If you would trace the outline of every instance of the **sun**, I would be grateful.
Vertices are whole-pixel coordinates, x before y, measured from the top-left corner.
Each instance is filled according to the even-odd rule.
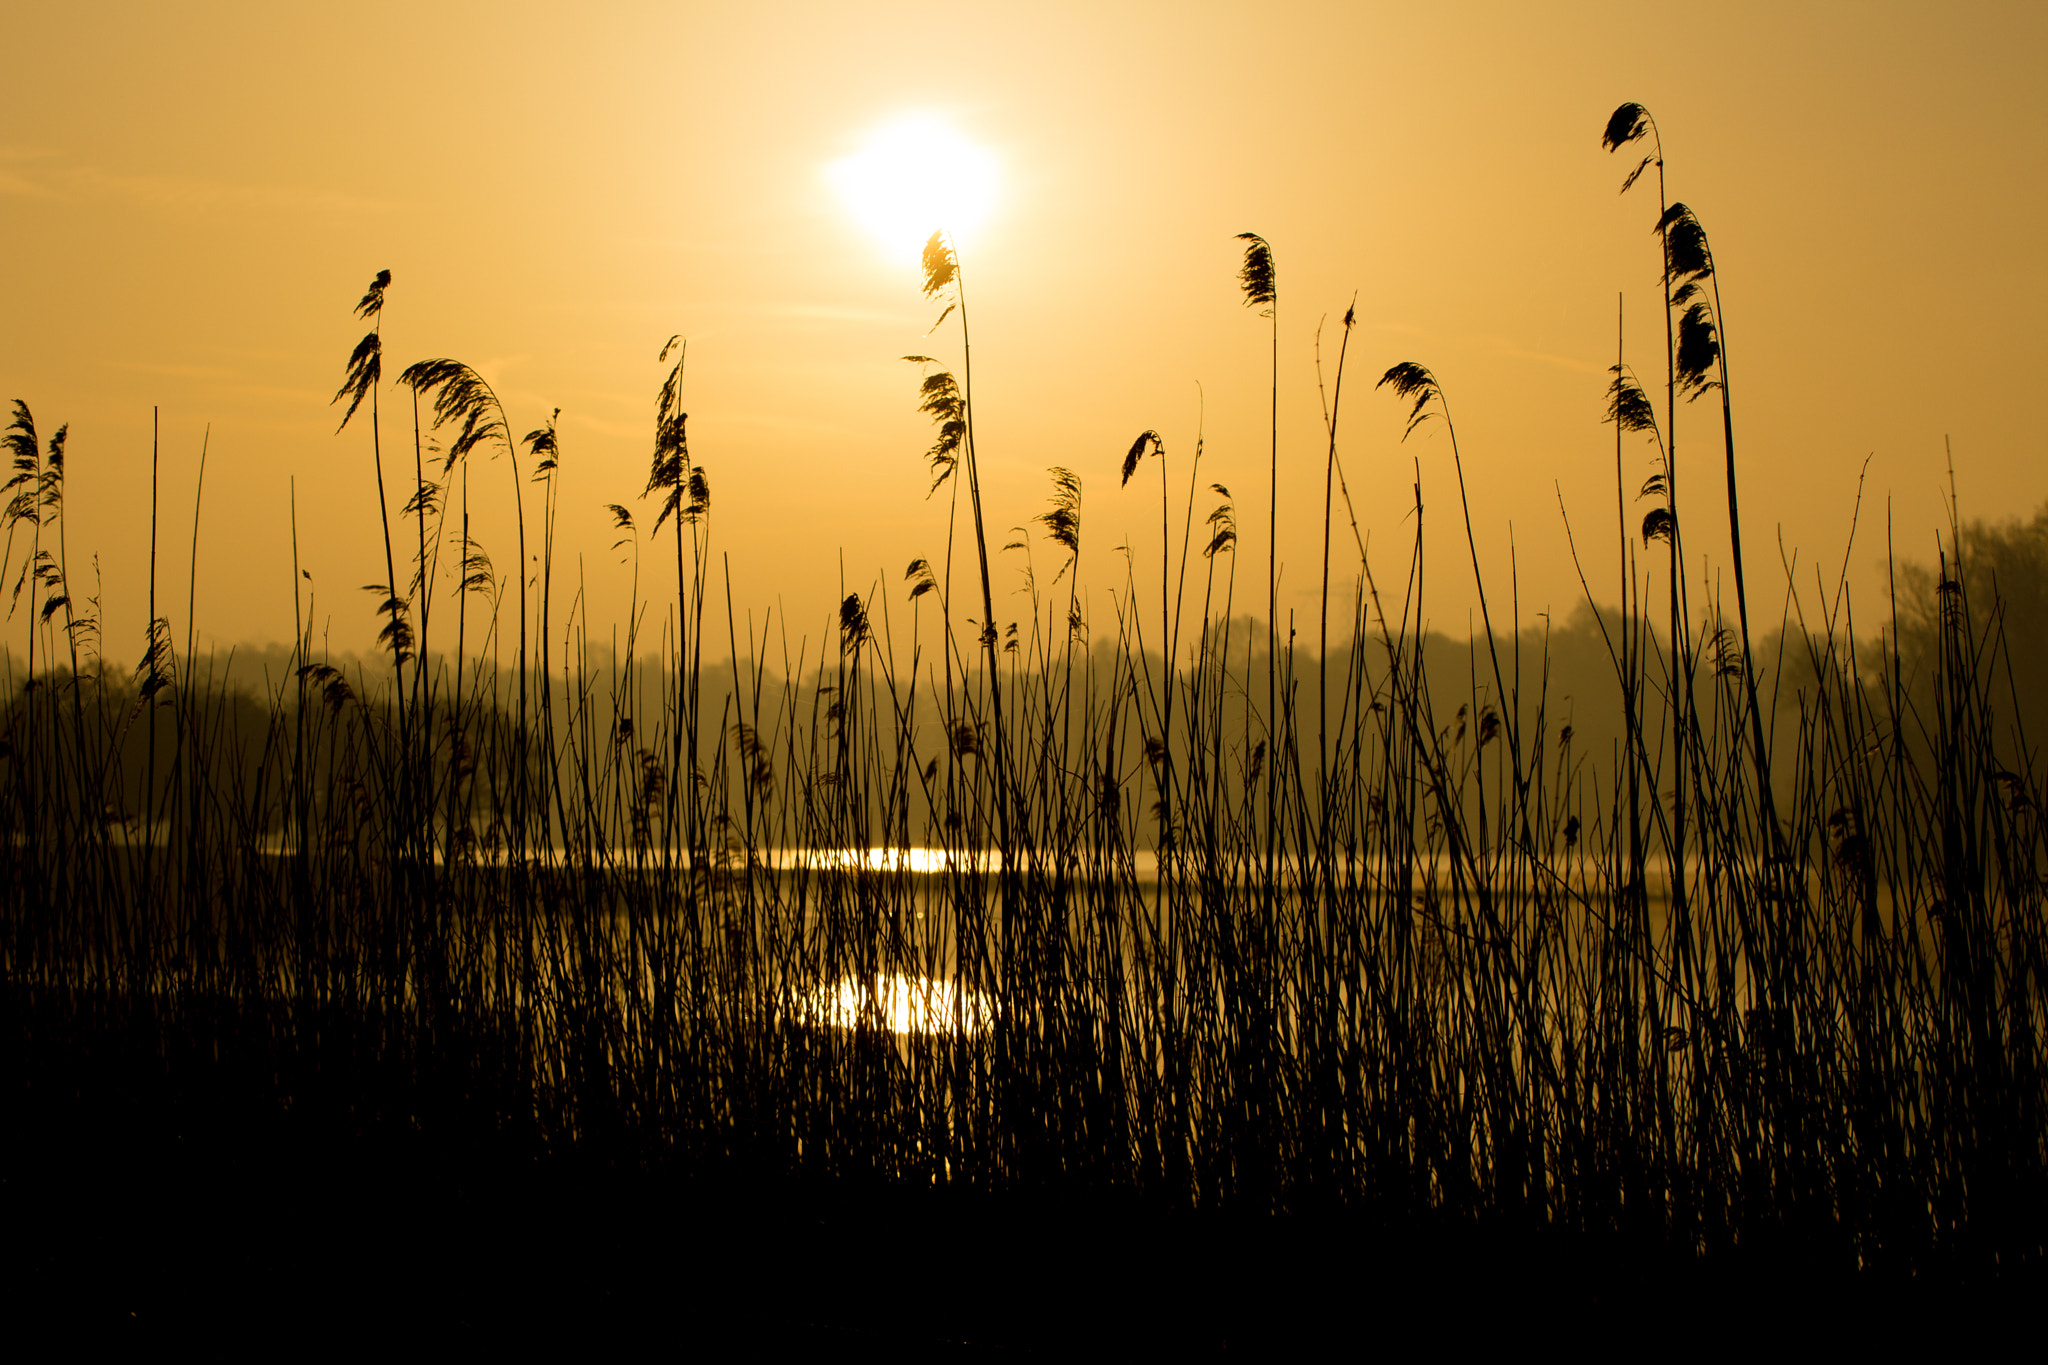
[[[889,254],[911,260],[932,231],[943,229],[957,239],[968,236],[987,216],[997,195],[996,159],[935,114],[913,113],[899,116],[873,129],[857,153],[827,165],[825,174],[847,209]]]

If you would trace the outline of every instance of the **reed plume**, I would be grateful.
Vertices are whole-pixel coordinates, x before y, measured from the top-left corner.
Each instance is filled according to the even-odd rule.
[[[1277,583],[1278,440],[1277,435],[1278,390],[1277,275],[1273,251],[1265,238],[1253,232],[1240,232],[1236,239],[1247,243],[1238,278],[1245,306],[1256,308],[1270,321],[1271,381],[1269,408],[1269,551],[1267,617],[1268,621],[1266,742],[1272,743],[1280,713],[1278,659],[1279,653]],[[1278,832],[1278,793],[1269,781],[1266,797],[1267,896],[1270,913]]]

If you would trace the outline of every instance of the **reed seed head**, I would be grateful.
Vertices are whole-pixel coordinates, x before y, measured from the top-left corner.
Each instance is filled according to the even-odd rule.
[[[533,481],[541,481],[558,467],[559,448],[556,425],[561,409],[555,408],[542,427],[529,432],[524,438],[523,442],[538,461],[531,477]]]
[[[381,338],[375,330],[364,336],[354,349],[348,362],[343,383],[330,401],[330,406],[346,397],[349,401],[336,434],[346,427],[364,399],[373,391],[381,379]]]
[[[1667,243],[1668,265],[1667,281],[1675,287],[1691,282],[1703,281],[1712,275],[1714,269],[1711,250],[1703,226],[1694,211],[1681,202],[1672,204],[1663,214],[1653,231],[1664,235]]]
[[[921,260],[923,275],[922,292],[927,299],[935,298],[950,286],[956,286],[959,274],[959,264],[956,251],[942,229],[932,233],[922,249]]]
[[[378,317],[384,304],[384,294],[392,279],[391,272],[387,269],[378,271],[355,310],[356,315],[368,319],[374,319]]]
[[[47,474],[42,461],[39,440],[32,415],[24,401],[15,399],[13,419],[0,443],[10,458],[12,473],[0,491],[9,494],[4,511],[4,527],[10,530],[18,523],[40,524],[42,507],[47,499]]]
[[[1609,387],[1606,421],[1616,423],[1625,433],[1658,432],[1654,408],[1637,379],[1623,366],[1617,365],[1609,368],[1615,376]]]
[[[690,472],[688,483],[689,502],[683,513],[683,520],[694,523],[707,516],[711,503],[711,497],[706,470],[703,466],[693,466]]]
[[[1610,153],[1646,137],[1657,143],[1654,123],[1644,106],[1631,102],[1620,105],[1610,117],[1603,132],[1602,147]],[[1625,194],[1649,168],[1660,163],[1661,147],[1654,154],[1644,156],[1625,178],[1620,191]]]
[[[443,469],[449,470],[477,446],[487,441],[496,441],[511,449],[502,409],[493,390],[471,367],[451,359],[437,358],[414,363],[401,372],[399,382],[423,397],[432,394],[433,428],[456,424],[460,429],[447,446]]]
[[[1645,107],[1636,102],[1626,102],[1617,107],[1611,115],[1603,131],[1602,148],[1611,152],[1648,134],[1653,126]]]
[[[675,354],[675,363],[663,380],[658,397],[656,431],[648,481],[641,497],[664,494],[650,535],[657,534],[663,524],[673,515],[679,524],[698,521],[709,509],[709,490],[701,468],[693,465],[688,451],[686,429],[688,414],[680,410],[680,386],[686,360],[686,342],[678,333],[665,343],[658,357],[658,363]]]
[[[1679,319],[1676,352],[1676,372],[1681,390],[1688,393],[1689,401],[1718,386],[1720,381],[1707,378],[1721,355],[1717,326],[1707,302],[1695,299],[1686,309]]]
[[[1233,506],[1229,499],[1228,489],[1219,484],[1212,484],[1212,490],[1222,495],[1226,499],[1207,516],[1207,524],[1211,529],[1211,537],[1203,552],[1204,557],[1212,559],[1217,553],[1234,548],[1238,538],[1235,523]]]
[[[471,536],[458,536],[453,538],[460,552],[459,565],[460,576],[458,592],[475,592],[490,597],[495,595],[497,581],[493,564],[483,546]]]
[[[1253,232],[1241,232],[1235,238],[1248,243],[1239,273],[1239,280],[1247,306],[1269,309],[1275,305],[1277,297],[1276,272],[1272,250],[1264,238]]]
[[[959,757],[978,756],[982,753],[981,735],[978,728],[973,722],[961,721],[954,724],[949,735],[954,754]]]
[[[12,459],[15,476],[6,486],[12,487],[24,479],[35,475],[39,468],[40,443],[31,411],[24,401],[18,398],[13,401],[13,419],[0,440],[0,448],[4,448]]]
[[[1404,440],[1432,414],[1427,410],[1433,399],[1441,405],[1441,391],[1432,373],[1425,368],[1412,362],[1402,362],[1389,369],[1374,387],[1391,387],[1397,398],[1413,399],[1413,405],[1402,436]]]
[[[1148,429],[1139,435],[1129,449],[1123,461],[1120,487],[1128,484],[1149,447],[1151,452],[1164,458],[1163,440],[1155,430]]]
[[[858,595],[849,593],[842,601],[839,613],[842,652],[854,654],[869,637],[869,621],[864,607]]]
[[[1080,510],[1081,488],[1080,480],[1071,470],[1055,465],[1048,470],[1052,474],[1054,488],[1051,508],[1034,519],[1046,526],[1050,538],[1073,555],[1078,555],[1080,532]]]
[[[147,630],[145,652],[135,672],[138,693],[135,714],[139,714],[152,700],[172,686],[175,664],[170,637],[170,622],[159,616],[151,621]]]
[[[964,445],[967,430],[965,398],[957,382],[949,371],[928,372],[920,384],[918,410],[932,417],[939,435],[925,455],[935,476],[926,497],[934,495],[953,473]],[[928,367],[938,363],[929,356],[914,355],[902,357],[908,362]]]

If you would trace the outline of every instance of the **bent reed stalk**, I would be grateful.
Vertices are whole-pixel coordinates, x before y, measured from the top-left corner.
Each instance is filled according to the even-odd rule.
[[[29,667],[0,716],[0,892],[10,1050],[128,1038],[136,1069],[172,1081],[194,1048],[234,1057],[267,1101],[536,1150],[769,1179],[879,1180],[981,1191],[1123,1191],[1163,1209],[1367,1210],[1640,1237],[1691,1256],[1791,1240],[1842,1265],[1994,1270],[2041,1259],[2044,794],[1999,683],[2001,631],[1944,563],[1924,669],[1896,626],[1860,645],[1838,612],[1782,645],[1776,787],[1760,793],[1747,649],[1739,665],[1695,644],[1718,623],[1682,617],[1663,637],[1632,613],[1643,597],[1623,525],[1624,615],[1598,617],[1616,700],[1629,699],[1611,770],[1578,739],[1543,682],[1527,697],[1491,629],[1461,651],[1425,632],[1420,520],[1391,616],[1362,545],[1356,564],[1330,560],[1328,419],[1323,602],[1350,603],[1344,632],[1311,662],[1234,618],[1238,529],[1226,489],[1204,547],[1186,535],[1173,564],[1163,440],[1148,430],[1129,453],[1161,455],[1163,583],[1155,642],[1133,584],[1092,638],[1074,586],[1043,601],[1028,577],[1029,629],[995,622],[971,430],[969,394],[922,356],[939,483],[964,453],[984,619],[956,618],[947,581],[921,558],[910,566],[906,635],[881,594],[843,596],[836,651],[749,617],[744,643],[732,583],[713,583],[709,478],[685,444],[680,338],[665,349],[649,496],[677,543],[674,601],[642,658],[637,569],[624,651],[594,644],[578,588],[552,641],[551,548],[523,594],[511,669],[496,664],[502,584],[422,474],[419,565],[380,611],[389,688],[327,656],[302,624],[287,674],[262,697],[209,680],[197,660],[172,658],[165,624],[136,679],[52,667],[61,566],[31,538],[27,570],[47,594],[29,625]],[[476,372],[451,360],[405,372],[454,427],[442,476],[485,441],[514,451],[504,410]],[[46,459],[24,404],[11,443],[16,524],[56,510]],[[1036,518],[1079,575],[1081,483],[1055,470],[1053,511]],[[457,594],[457,653],[413,653],[403,625]],[[526,438],[545,479],[543,546],[551,546],[560,451],[551,420]],[[1655,429],[1648,401],[1618,369],[1609,399],[1618,434]],[[1441,410],[1434,376],[1398,365],[1385,382]],[[724,593],[725,662],[705,656]],[[484,642],[470,651],[467,602],[479,598]],[[526,636],[524,594],[536,591],[542,638]],[[1661,729],[1634,698],[1675,699]],[[606,508],[639,556],[632,511]]]

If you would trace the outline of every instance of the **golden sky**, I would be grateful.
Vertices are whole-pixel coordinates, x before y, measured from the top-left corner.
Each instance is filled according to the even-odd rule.
[[[1646,103],[1663,129],[1671,195],[1699,211],[1720,267],[1753,593],[1773,605],[1785,591],[1775,537],[1798,551],[1802,584],[1839,572],[1864,459],[1869,477],[1852,581],[1870,595],[1881,585],[1886,499],[1902,554],[1931,555],[1951,437],[1964,516],[2025,515],[2048,499],[2048,447],[2035,403],[2048,362],[2041,253],[2048,132],[2048,9],[2034,4],[1530,4],[538,5],[31,5],[10,13],[7,115],[0,125],[0,380],[48,432],[69,421],[72,573],[100,554],[109,657],[133,660],[143,633],[151,405],[162,406],[162,586],[180,634],[198,450],[211,424],[196,590],[203,640],[283,641],[292,631],[289,489],[296,478],[299,545],[335,646],[360,649],[375,631],[363,584],[384,578],[368,430],[328,405],[362,325],[350,311],[377,269],[394,272],[384,319],[388,372],[433,355],[468,361],[499,389],[520,432],[562,408],[561,551],[600,624],[623,615],[627,581],[603,504],[633,501],[645,483],[661,342],[687,335],[691,450],[713,483],[715,550],[730,555],[735,603],[818,638],[842,590],[901,594],[904,562],[943,551],[945,499],[929,501],[911,351],[958,361],[958,335],[919,296],[915,251],[888,253],[848,211],[826,170],[889,120],[917,112],[987,158],[995,196],[982,222],[958,232],[974,320],[976,425],[993,536],[1045,510],[1051,464],[1083,478],[1083,576],[1100,633],[1128,542],[1144,567],[1158,554],[1157,482],[1118,491],[1120,457],[1141,429],[1161,430],[1180,481],[1206,403],[1203,479],[1233,488],[1245,537],[1238,604],[1263,598],[1268,331],[1237,293],[1238,231],[1262,232],[1279,260],[1282,608],[1313,609],[1325,446],[1314,372],[1314,332],[1357,300],[1340,448],[1379,576],[1404,572],[1414,463],[1420,461],[1432,543],[1431,619],[1462,632],[1471,598],[1442,431],[1400,442],[1402,408],[1371,381],[1402,359],[1432,367],[1453,404],[1489,587],[1505,597],[1511,526],[1524,616],[1579,600],[1558,511],[1561,495],[1603,600],[1614,573],[1614,443],[1600,416],[1622,292],[1632,361],[1659,376],[1654,186],[1616,196],[1630,159],[1600,149],[1604,119],[1624,99]],[[514,558],[503,460],[471,469],[474,530],[504,566]],[[1712,401],[1681,411],[1680,477],[1719,495],[1721,450]],[[1705,496],[1687,523],[1690,552],[1723,563],[1726,516]],[[386,390],[385,450],[411,454],[406,404]]]

